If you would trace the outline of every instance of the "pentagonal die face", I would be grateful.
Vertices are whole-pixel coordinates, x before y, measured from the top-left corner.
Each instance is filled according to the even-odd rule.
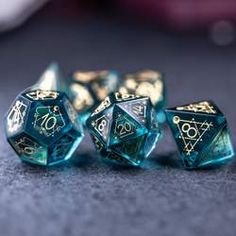
[[[18,96],[12,104],[5,118],[5,129],[6,135],[7,137],[11,137],[23,131],[25,126],[26,120],[30,111],[30,101],[29,101],[25,98],[21,96]]]
[[[107,99],[98,107],[88,120],[87,124],[89,128],[94,142],[97,149],[105,159],[111,160],[121,164],[140,165],[143,160],[147,157],[155,146],[160,134],[159,127],[154,125],[154,121],[151,115],[153,110],[148,98],[142,98],[125,95],[125,96],[117,93]]]
[[[16,101],[23,99],[24,103],[27,103],[27,111],[25,115],[22,115],[18,108],[19,115],[15,115],[15,117],[22,117],[24,118],[20,129],[12,135],[9,136],[9,130],[8,126],[10,114],[12,117],[12,109],[16,110],[14,105],[10,110],[7,116],[7,127],[6,129],[9,141],[16,151],[22,160],[43,165],[49,165],[57,163],[70,158],[73,152],[83,137],[83,132],[81,127],[78,123],[77,115],[64,93],[52,91],[43,91],[38,90],[34,91],[29,91],[22,94]],[[30,146],[32,150],[29,153]],[[18,145],[20,141],[20,145]]]
[[[47,147],[41,144],[35,139],[27,134],[23,132],[13,137],[7,139],[22,161],[24,161],[29,162],[34,164],[43,165],[47,165],[48,161],[48,154]]]

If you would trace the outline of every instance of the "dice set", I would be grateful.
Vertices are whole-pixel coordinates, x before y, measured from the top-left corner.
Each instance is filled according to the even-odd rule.
[[[83,126],[86,127],[102,160],[117,164],[133,166],[141,166],[143,162],[157,145],[163,134],[163,124],[167,121],[177,145],[180,158],[185,169],[209,168],[227,163],[235,156],[225,116],[212,101],[203,101],[166,109],[166,88],[162,74],[158,71],[144,70],[124,75],[121,79],[116,71],[76,71],[69,79],[64,76],[57,64],[52,63],[41,76],[37,83],[19,94],[7,113],[5,120],[5,132],[8,141],[22,161],[44,166],[50,166],[70,159],[84,137]]]

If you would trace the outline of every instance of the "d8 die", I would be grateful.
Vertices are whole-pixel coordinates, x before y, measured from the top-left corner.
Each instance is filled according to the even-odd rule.
[[[142,70],[132,74],[126,74],[123,79],[121,86],[119,89],[120,94],[121,93],[127,94],[134,94],[140,96],[147,96],[149,97],[154,108],[157,113],[158,118],[159,122],[163,123],[165,121],[165,117],[164,113],[162,109],[165,107],[166,103],[166,90],[164,81],[163,76],[160,72],[151,70]]]
[[[161,135],[155,112],[148,97],[140,97],[133,95],[114,93],[105,99],[95,110],[87,120],[87,127],[88,127],[97,150],[98,150],[103,158],[121,164],[139,166],[144,159],[147,158],[155,146]]]
[[[79,71],[75,72],[72,76],[72,80],[70,85],[70,89],[73,95],[72,103],[74,107],[81,116],[84,122],[91,112],[91,110],[107,96],[118,89],[118,76],[117,72],[104,70],[105,71],[91,71],[85,72]]]
[[[211,101],[200,102],[181,106],[166,110],[167,118],[176,142],[185,167],[188,168],[192,168],[207,167],[222,164],[232,159],[234,153],[230,138],[229,132],[226,119],[217,106]]]
[[[65,160],[69,159],[83,137],[83,131],[81,126],[78,122],[77,114],[65,93],[60,91],[42,89],[46,81],[48,86],[53,81],[58,78],[59,74],[58,67],[54,65],[51,65],[42,76],[39,84],[38,84],[20,94],[15,100],[7,113],[5,121],[5,128],[7,139],[12,147],[23,161],[46,166],[58,163]],[[52,83],[55,85],[59,83]],[[35,90],[36,86],[39,88]]]

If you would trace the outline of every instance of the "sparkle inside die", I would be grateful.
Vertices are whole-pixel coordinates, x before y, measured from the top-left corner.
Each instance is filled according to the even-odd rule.
[[[168,122],[176,142],[185,167],[188,168],[210,167],[226,163],[228,161],[234,156],[234,153],[230,138],[227,122],[224,116],[217,106],[212,101],[204,101],[200,102],[177,107],[171,109],[167,109],[166,112]]]
[[[165,120],[165,115],[163,111],[164,106],[165,108],[166,102],[166,89],[164,81],[163,76],[159,71],[149,70],[142,70],[132,74],[131,73],[127,74],[123,77],[123,80],[119,90],[120,93],[129,94],[134,94],[140,96],[147,96],[149,97],[154,108],[157,114],[158,121],[163,124]]]
[[[161,135],[155,112],[148,97],[140,97],[133,95],[115,93],[106,98],[95,110],[91,115],[86,122],[97,150],[98,150],[103,158],[120,164],[139,166],[144,159],[149,155],[155,146]]]
[[[59,90],[63,87],[62,76],[58,66],[55,64],[51,64],[43,74],[38,83],[20,94],[15,100],[7,113],[5,122],[5,129],[7,138],[12,147],[23,161],[41,165],[50,165],[55,164],[70,158],[72,154],[79,144],[83,137],[83,131],[81,126],[78,122],[77,114],[65,93]]]
[[[106,97],[111,93],[117,90],[119,81],[117,72],[112,70],[104,70],[100,71],[77,71],[72,75],[72,79],[69,87],[71,92],[73,95],[72,102],[74,107],[79,114],[83,122],[85,121],[90,114],[92,109]]]

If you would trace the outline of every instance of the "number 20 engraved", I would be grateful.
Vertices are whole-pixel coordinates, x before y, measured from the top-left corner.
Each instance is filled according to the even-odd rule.
[[[132,125],[127,121],[121,121],[116,125],[115,132],[120,136],[118,137],[122,138],[133,133],[135,131],[132,129]]]
[[[123,123],[125,124],[119,124],[117,127],[118,130],[119,128],[119,132],[120,136],[126,135],[127,133],[131,132],[132,128],[130,124],[127,122]]]

